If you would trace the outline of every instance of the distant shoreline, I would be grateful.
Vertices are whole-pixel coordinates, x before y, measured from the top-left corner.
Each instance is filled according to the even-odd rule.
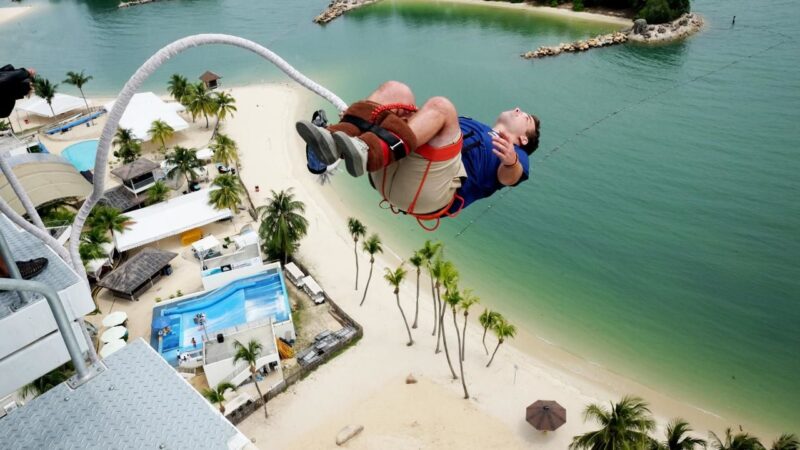
[[[511,3],[506,1],[492,0],[425,0],[434,3],[438,3],[442,2],[486,6],[490,7],[521,10],[536,14],[572,19],[619,25],[625,27],[630,27],[634,24],[631,19],[604,14],[594,12],[582,11],[574,11],[567,9],[536,5],[528,2],[518,3]],[[417,0],[407,0],[410,1],[419,1]]]
[[[0,26],[13,21],[24,15],[32,10],[34,8],[31,6],[15,6],[13,7],[4,7],[0,8]]]

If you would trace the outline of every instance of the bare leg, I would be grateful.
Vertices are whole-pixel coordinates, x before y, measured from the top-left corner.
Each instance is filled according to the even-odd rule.
[[[415,105],[415,98],[410,88],[406,85],[397,81],[387,81],[378,87],[366,100],[381,104],[401,103]]]
[[[426,102],[410,119],[408,123],[417,138],[419,145],[426,144],[435,147],[441,147],[452,143],[457,140],[460,134],[460,129],[457,112],[453,104],[446,97],[433,97]]]

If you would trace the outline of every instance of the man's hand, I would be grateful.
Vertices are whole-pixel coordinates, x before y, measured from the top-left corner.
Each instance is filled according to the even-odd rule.
[[[493,153],[500,159],[502,164],[506,166],[514,165],[518,160],[518,156],[514,148],[514,146],[509,137],[506,133],[501,131],[498,136],[493,136],[492,140],[493,144]]]

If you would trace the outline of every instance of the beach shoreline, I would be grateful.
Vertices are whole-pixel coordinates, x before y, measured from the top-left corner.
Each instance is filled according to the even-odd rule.
[[[0,26],[2,26],[12,22],[18,19],[24,15],[30,12],[33,8],[32,6],[14,6],[12,7],[4,7],[0,8]]]

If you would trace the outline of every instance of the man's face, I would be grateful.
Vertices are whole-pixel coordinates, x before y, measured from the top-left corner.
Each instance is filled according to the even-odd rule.
[[[533,117],[529,114],[517,107],[511,110],[501,112],[495,124],[502,124],[507,132],[515,137],[515,144],[524,145],[527,141],[527,132],[535,130],[535,123]]]

